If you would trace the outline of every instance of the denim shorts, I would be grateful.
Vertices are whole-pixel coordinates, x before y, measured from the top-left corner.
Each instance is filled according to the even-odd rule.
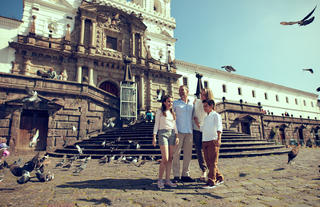
[[[160,129],[158,132],[159,145],[175,145],[175,132],[172,128],[172,130],[163,129]]]

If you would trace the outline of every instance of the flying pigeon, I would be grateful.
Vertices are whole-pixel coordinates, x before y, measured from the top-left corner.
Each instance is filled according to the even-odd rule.
[[[79,154],[83,154],[83,152],[79,145],[76,145],[77,151],[78,149]]]
[[[39,99],[37,91],[34,91],[27,87],[26,88],[27,92],[29,96],[27,97],[22,100],[24,102],[34,102],[36,103],[40,101],[40,97]]]
[[[74,126],[72,126],[72,130],[75,131],[78,129]]]
[[[312,75],[314,73],[313,69],[303,69],[305,71],[309,71]]]
[[[105,123],[104,121],[104,126],[108,128],[112,128],[116,125],[115,124],[116,117],[113,117],[109,118]]]
[[[37,129],[31,140],[29,144],[30,149],[31,148],[35,146],[36,146],[38,140],[39,134],[39,129]]]
[[[236,70],[231,66],[224,66],[220,67],[223,68],[228,72],[235,72]]]
[[[320,87],[319,87],[315,90],[318,92],[320,92]]]
[[[299,24],[300,26],[304,26],[309,24],[312,23],[315,17],[314,16],[309,19],[308,18],[312,15],[316,8],[316,6],[310,13],[301,20],[300,21],[290,22],[280,22],[281,25],[288,25]]]

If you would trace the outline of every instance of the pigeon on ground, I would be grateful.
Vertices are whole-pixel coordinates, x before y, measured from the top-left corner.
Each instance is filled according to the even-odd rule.
[[[79,154],[83,154],[83,152],[79,145],[76,145],[77,151],[78,149]]]
[[[102,165],[107,163],[108,156],[106,155],[105,155],[101,158],[100,158],[98,162],[100,162],[98,163]]]
[[[54,174],[49,171],[48,172],[45,177],[46,181],[46,182],[50,181],[54,179]]]
[[[40,182],[45,182],[45,175],[43,174],[44,173],[39,170],[36,170],[36,174],[35,172],[36,176]]]
[[[24,173],[24,171],[32,172],[36,166],[38,162],[39,158],[39,153],[37,153],[31,160],[25,163],[23,167],[22,167],[18,165],[11,165],[10,168],[11,173],[15,176],[18,177],[22,176]]]
[[[36,146],[36,145],[38,141],[39,133],[39,129],[37,129],[31,140],[29,144],[30,149],[31,148],[35,146]]]
[[[312,23],[315,17],[314,16],[309,19],[308,18],[312,15],[316,8],[316,6],[310,13],[301,20],[300,21],[288,22],[280,22],[281,25],[290,25],[299,24],[300,26],[304,26],[309,24]]]
[[[286,164],[288,164],[294,160],[297,155],[299,151],[299,145],[298,147],[294,147],[288,154],[288,163]]]
[[[30,179],[30,172],[26,170],[23,170],[22,175],[17,181],[19,184],[23,184],[27,183]]]

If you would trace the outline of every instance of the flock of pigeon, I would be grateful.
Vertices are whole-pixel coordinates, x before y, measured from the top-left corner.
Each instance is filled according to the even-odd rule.
[[[22,184],[24,184],[30,181],[32,177],[31,178],[31,174],[34,170],[35,171],[35,175],[39,182],[46,182],[50,181],[54,179],[54,174],[49,171],[46,174],[44,167],[48,165],[48,164],[47,160],[49,156],[45,155],[41,158],[39,158],[39,153],[37,153],[32,159],[22,165],[21,160],[22,159],[19,159],[10,165],[5,161],[1,164],[0,169],[9,168],[11,172],[14,176],[18,177],[17,182],[17,183]]]

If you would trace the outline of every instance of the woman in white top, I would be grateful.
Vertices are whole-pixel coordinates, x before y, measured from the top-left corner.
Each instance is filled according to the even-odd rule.
[[[165,95],[162,100],[162,104],[161,109],[157,110],[155,118],[155,122],[153,134],[153,140],[152,142],[153,146],[156,146],[156,137],[158,133],[159,143],[162,157],[159,169],[159,178],[157,184],[160,189],[164,188],[164,186],[175,187],[178,186],[170,181],[170,175],[173,157],[174,152],[176,147],[175,147],[179,142],[178,136],[178,131],[176,125],[176,117],[174,112],[172,108],[173,102],[172,97],[168,95]],[[162,179],[165,170],[166,172],[166,179],[164,182]]]

